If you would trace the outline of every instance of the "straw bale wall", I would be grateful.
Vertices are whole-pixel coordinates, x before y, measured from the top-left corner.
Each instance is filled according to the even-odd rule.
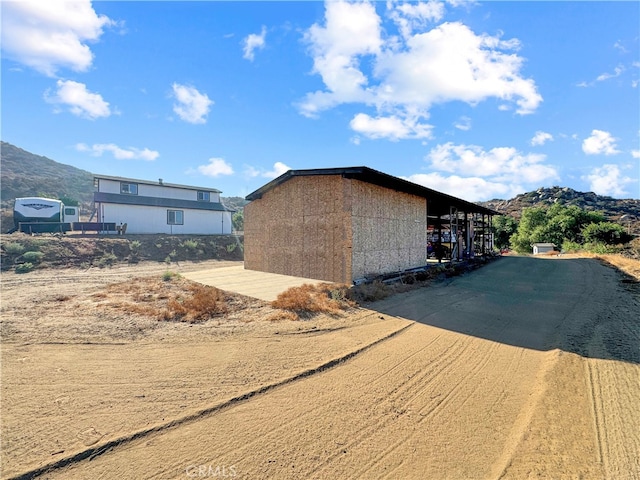
[[[352,253],[352,280],[366,276],[403,270],[424,265],[426,256],[427,232],[426,223],[427,215],[425,198],[404,193],[356,180],[351,180],[353,244]]]
[[[344,183],[340,176],[325,175],[295,177],[265,193],[262,198],[245,205],[245,268],[249,269],[337,282],[351,282],[351,234],[349,206],[344,203]]]

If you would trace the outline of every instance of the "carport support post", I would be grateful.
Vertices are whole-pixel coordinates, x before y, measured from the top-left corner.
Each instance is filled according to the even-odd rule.
[[[486,254],[486,247],[485,243],[486,237],[486,230],[487,226],[485,216],[484,212],[482,215],[483,230],[482,233],[482,252],[484,257]]]
[[[470,236],[470,232],[467,213],[465,210],[464,214],[465,234],[465,254],[466,258],[469,258],[470,249],[469,248]]]
[[[442,263],[442,214],[438,214],[438,241],[436,247],[437,248],[436,255],[438,259],[438,263]]]

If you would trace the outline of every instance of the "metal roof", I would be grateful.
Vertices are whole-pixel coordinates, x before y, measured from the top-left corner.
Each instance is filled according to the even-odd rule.
[[[200,191],[205,191],[215,193],[223,193],[219,190],[214,188],[208,187],[201,187],[167,183],[160,179],[156,181],[144,180],[129,178],[114,176],[103,175],[93,174],[94,181],[96,179],[102,179],[123,182],[130,183],[134,183],[146,185],[162,186],[169,187]]]
[[[364,166],[356,167],[332,168],[300,170],[290,170],[246,196],[246,200],[251,201],[259,199],[268,191],[284,183],[293,177],[298,176],[331,175],[339,175],[345,178],[354,179],[401,192],[418,196],[427,199],[429,216],[449,215],[451,206],[467,213],[476,213],[492,215],[501,215],[496,211],[467,201],[384,173]]]

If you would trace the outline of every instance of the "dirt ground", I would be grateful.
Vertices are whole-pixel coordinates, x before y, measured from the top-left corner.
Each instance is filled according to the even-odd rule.
[[[394,296],[338,316],[318,316],[306,321],[273,320],[274,309],[262,301],[229,296],[230,312],[204,322],[165,321],[122,307],[125,292],[144,302],[135,286],[159,282],[167,265],[147,263],[103,269],[38,270],[26,275],[2,273],[1,333],[2,337],[2,478],[155,478],[361,478],[446,479],[525,478],[640,479],[640,290],[638,282],[593,259],[506,257],[468,274]],[[171,265],[176,273],[233,264],[229,261]]]

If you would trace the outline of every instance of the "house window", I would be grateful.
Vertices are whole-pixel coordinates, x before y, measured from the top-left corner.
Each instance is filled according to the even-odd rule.
[[[184,225],[183,212],[182,210],[167,210],[167,224],[172,225]]]
[[[137,195],[138,193],[138,185],[135,183],[121,183],[121,194]]]
[[[202,201],[209,202],[210,200],[210,192],[202,191],[198,191],[197,194],[197,199],[198,201]]]

